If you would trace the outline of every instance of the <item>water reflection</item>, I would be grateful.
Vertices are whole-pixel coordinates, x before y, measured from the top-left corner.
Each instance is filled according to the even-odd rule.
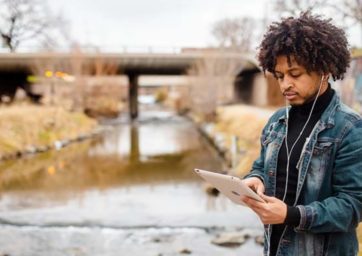
[[[129,158],[131,163],[138,163],[140,159],[139,140],[139,135],[138,124],[134,123],[133,122],[130,126],[130,156]]]
[[[138,184],[147,184],[188,181],[197,179],[191,171],[196,167],[210,169],[222,169],[222,163],[199,135],[190,122],[180,118],[172,121],[163,122],[161,121],[142,124],[131,124],[115,126],[102,137],[69,146],[58,151],[53,151],[20,160],[4,162],[0,166],[0,191],[14,191],[23,190],[48,191],[53,190],[58,191],[79,191],[92,187],[105,188],[111,186]]]
[[[200,147],[200,140],[196,130],[184,119],[178,118],[166,121],[153,121],[140,124],[141,123],[135,123],[119,126],[112,132],[105,137],[103,142],[91,150],[89,154],[104,155],[116,154],[123,158],[128,158],[141,157],[146,158],[150,156],[177,154],[186,150],[192,149]]]
[[[229,255],[230,251],[215,248],[209,243],[210,235],[202,231],[202,236],[188,234],[187,229],[196,227],[197,232],[209,227],[241,227],[262,228],[251,211],[232,204],[224,197],[207,197],[202,187],[200,178],[193,174],[193,167],[214,170],[222,169],[222,161],[217,157],[216,153],[198,133],[192,123],[182,118],[176,117],[136,123],[132,125],[125,123],[113,127],[102,137],[69,146],[58,151],[53,151],[15,161],[0,163],[0,254],[5,253],[12,255],[67,255],[72,248],[78,248],[90,255],[90,251],[98,251],[107,256],[112,251],[117,255],[129,255],[130,245],[119,235],[118,240],[105,250],[105,244],[111,236],[102,231],[107,230],[136,239],[138,245],[133,248],[132,255],[157,255],[166,249],[174,248],[176,244],[170,241],[155,248],[152,240],[144,240],[144,233],[152,227],[159,236],[165,228],[172,227],[171,231],[181,227],[186,229],[170,239],[183,243],[199,239],[193,250],[205,250],[198,255]],[[250,248],[260,254],[261,249],[251,242]],[[73,238],[79,236],[79,232],[83,233],[81,241]],[[13,241],[17,241],[17,245],[12,247]],[[242,255],[245,249],[239,248]]]

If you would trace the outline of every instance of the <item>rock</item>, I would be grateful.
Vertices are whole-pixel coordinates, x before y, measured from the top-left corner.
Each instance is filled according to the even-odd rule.
[[[57,150],[61,149],[63,147],[63,143],[62,142],[57,140],[57,141],[54,142],[54,148]]]
[[[222,133],[216,133],[214,138],[215,140],[215,142],[220,148],[225,150],[226,146],[225,137]]]
[[[79,135],[76,139],[78,141],[82,141],[90,137],[88,134],[83,133]]]
[[[264,236],[262,235],[258,236],[255,237],[255,242],[258,244],[263,246],[264,244]]]
[[[66,139],[62,141],[63,147],[64,147],[70,144],[72,142],[68,139]]]
[[[152,241],[156,243],[162,242],[161,241],[161,239],[159,238],[153,238]]]
[[[245,236],[246,238],[255,237],[261,235],[263,235],[263,231],[262,233],[261,230],[257,229],[253,229],[245,228],[237,231],[241,233],[240,234],[246,235]]]
[[[32,145],[28,145],[25,150],[25,153],[28,154],[35,154],[37,151],[36,147]]]
[[[38,146],[37,148],[37,152],[40,153],[44,152],[48,150],[47,146]]]
[[[107,131],[108,130],[110,130],[110,127],[98,127],[94,129],[91,133],[91,134],[95,136],[98,135],[99,135]]]
[[[186,248],[183,249],[178,252],[181,254],[191,254],[192,253],[191,250],[190,250]]]
[[[214,131],[214,127],[215,125],[211,123],[206,123],[202,125],[201,128],[206,134],[210,136],[213,132]]]
[[[239,232],[230,232],[226,233],[222,233],[217,235],[211,242],[216,245],[220,246],[229,247],[237,247],[241,245],[246,242],[246,238],[249,236],[247,234]]]

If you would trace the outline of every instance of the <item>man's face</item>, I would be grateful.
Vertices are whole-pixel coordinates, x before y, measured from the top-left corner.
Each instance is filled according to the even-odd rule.
[[[291,61],[291,65],[289,67],[288,63],[287,56],[282,55],[282,56],[277,57],[277,62],[275,68],[275,75],[279,84],[281,91],[286,99],[290,105],[295,106],[304,104],[313,100],[318,92],[322,76],[315,72],[311,72],[307,73],[306,69],[302,66],[297,63],[292,56],[290,57]],[[323,81],[321,90],[320,95],[327,89],[327,82]]]

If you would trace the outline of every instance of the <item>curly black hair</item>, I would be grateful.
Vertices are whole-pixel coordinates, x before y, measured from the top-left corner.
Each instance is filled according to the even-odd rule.
[[[258,60],[264,72],[269,71],[275,75],[276,57],[283,55],[287,56],[289,65],[291,65],[291,57],[293,57],[298,64],[304,66],[308,72],[314,71],[320,74],[331,74],[334,80],[339,79],[343,79],[344,74],[349,66],[350,58],[350,53],[348,47],[348,43],[344,31],[331,23],[331,19],[323,19],[319,16],[313,16],[309,11],[301,13],[298,18],[290,17],[282,19],[281,22],[275,22],[270,25],[259,47]]]

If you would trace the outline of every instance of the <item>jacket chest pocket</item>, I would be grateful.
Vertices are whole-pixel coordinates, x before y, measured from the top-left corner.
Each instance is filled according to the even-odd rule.
[[[273,131],[272,131],[269,133],[263,138],[262,143],[263,146],[265,151],[264,164],[265,167],[268,167],[270,162],[273,158],[275,158],[276,149],[277,149],[276,141],[278,134],[277,132]]]
[[[314,147],[313,152],[313,156],[319,156],[324,155],[329,152],[330,152],[331,148],[332,148],[333,142],[317,142]]]
[[[331,163],[331,157],[333,146],[333,142],[327,142],[317,141],[313,149],[312,156],[306,179],[306,185],[311,196],[316,197],[313,199],[317,200],[317,196],[319,195],[319,191],[322,183],[326,175],[326,173]]]
[[[319,172],[324,171],[328,168],[328,166],[330,163],[331,155],[333,147],[333,142],[320,142],[318,141],[315,145],[313,150],[312,159],[312,164],[314,161],[314,165],[312,165],[312,170],[315,171],[319,170]]]

